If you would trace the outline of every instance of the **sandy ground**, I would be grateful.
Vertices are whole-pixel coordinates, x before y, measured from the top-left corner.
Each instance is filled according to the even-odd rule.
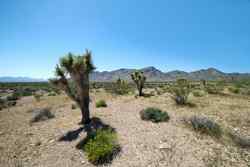
[[[204,115],[217,121],[224,127],[232,129],[250,137],[250,98],[237,96],[207,96],[199,98],[190,98],[198,106],[193,108],[176,106],[170,96],[166,94],[159,96],[155,96],[148,98],[136,98],[133,96],[124,96],[114,97],[103,92],[92,94],[91,115],[100,118],[102,121],[116,129],[122,149],[118,156],[114,159],[112,163],[107,165],[113,167],[202,167],[218,166],[237,167],[250,167],[250,150],[242,149],[230,144],[226,144],[211,137],[195,132],[183,122],[183,118],[195,115]],[[81,117],[79,109],[73,110],[71,108],[72,101],[62,95],[53,97],[43,97],[42,102],[37,102],[31,97],[24,98],[19,101],[16,107],[0,111],[0,166],[3,167],[73,167],[94,166],[87,161],[83,151],[75,146],[86,137],[86,133],[82,131],[77,131],[80,127],[78,123]],[[149,122],[140,120],[139,111],[147,107],[157,107],[168,112],[171,118],[169,122],[156,124]],[[43,107],[51,107],[56,118],[40,122],[31,125],[29,122],[33,115],[29,110]],[[60,137],[70,131],[78,132],[72,141],[59,141]],[[108,108],[95,108],[94,104],[97,99],[105,99],[108,105]]]

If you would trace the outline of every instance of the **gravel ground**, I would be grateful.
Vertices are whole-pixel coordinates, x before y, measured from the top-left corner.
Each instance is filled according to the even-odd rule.
[[[214,119],[223,124],[237,129],[249,137],[250,133],[250,99],[241,98],[223,97],[212,96],[199,98],[194,100],[197,105],[197,108],[177,107],[168,95],[155,96],[148,98],[136,98],[132,96],[113,97],[104,93],[98,93],[92,96],[91,111],[91,115],[100,118],[102,121],[116,129],[122,150],[112,163],[106,165],[113,167],[200,167],[213,166],[246,167],[250,167],[250,155],[249,150],[243,149],[230,145],[226,145],[208,136],[198,134],[184,124],[182,118],[193,115],[206,115]],[[31,97],[24,98],[19,101],[16,107],[0,111],[0,167],[13,167],[17,166],[32,167],[90,167],[94,166],[88,162],[82,150],[77,149],[76,145],[86,137],[85,132],[79,130],[80,126],[78,123],[81,117],[79,109],[73,110],[70,108],[72,103],[66,96],[58,96],[54,97],[43,97],[42,102],[37,102]],[[147,121],[142,121],[139,116],[139,112],[144,108],[153,106],[160,108],[168,112],[171,118],[169,122],[155,124]],[[56,118],[32,124],[29,123],[33,115],[29,110],[41,107],[50,107]],[[59,141],[60,137],[70,131],[78,132],[71,141]],[[108,108],[100,108],[96,109],[94,103],[98,99],[105,99],[108,105]]]

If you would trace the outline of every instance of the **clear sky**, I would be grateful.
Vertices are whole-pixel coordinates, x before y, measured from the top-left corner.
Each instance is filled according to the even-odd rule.
[[[81,53],[87,48],[92,49],[94,62],[98,70],[112,70],[120,68],[140,68],[148,66],[154,66],[164,71],[177,70],[193,71],[203,68],[214,67],[226,72],[250,72],[250,0],[0,0],[0,76],[24,76],[40,78],[47,78],[53,76],[54,68],[59,58],[68,52]]]

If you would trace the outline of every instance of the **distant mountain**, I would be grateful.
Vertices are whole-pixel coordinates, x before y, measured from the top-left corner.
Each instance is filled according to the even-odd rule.
[[[197,71],[189,72],[182,71],[176,70],[175,71],[163,72],[156,68],[151,66],[152,67],[141,68],[143,69],[138,69],[139,70],[143,71],[145,76],[147,77],[147,81],[170,81],[175,80],[179,78],[184,78],[192,80],[203,80],[201,79],[210,80],[218,80],[222,79],[229,80],[243,79],[245,78],[250,79],[250,73],[225,73],[214,68],[202,69]],[[102,72],[96,71],[90,74],[90,79],[91,81],[95,81],[106,82],[115,81],[119,78],[129,81],[131,81],[131,77],[130,76],[133,72],[137,70],[137,69],[129,69],[122,68],[117,70],[111,71],[104,71]],[[25,77],[0,77],[0,82],[43,82],[48,80],[41,79],[37,79]]]
[[[225,73],[218,70],[214,68],[202,69],[197,71],[189,72],[181,71],[177,70],[168,72],[163,72],[159,70],[154,67],[148,67],[140,69],[139,70],[144,72],[144,74],[147,78],[147,81],[168,81],[175,80],[178,78],[184,78],[192,80],[199,80],[203,79],[208,80],[218,80],[223,79],[227,80],[238,79],[249,78],[250,80],[250,73]],[[90,75],[90,80],[95,81],[100,81],[105,82],[114,81],[118,79],[119,78],[126,80],[131,81],[131,77],[129,76],[137,69],[119,69],[119,70],[99,72],[98,71],[94,72]]]
[[[7,76],[5,77],[0,77],[0,82],[44,82],[47,80],[42,79],[38,79],[26,77],[11,77]]]

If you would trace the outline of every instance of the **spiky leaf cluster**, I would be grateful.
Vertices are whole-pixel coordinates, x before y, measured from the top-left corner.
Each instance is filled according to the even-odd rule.
[[[142,71],[137,71],[132,74],[131,75],[132,80],[136,82],[137,83],[144,84],[146,80],[146,78],[143,73]]]
[[[79,97],[77,97],[76,90],[77,86],[78,88],[83,86],[86,78],[86,76],[88,76],[90,72],[92,72],[95,68],[93,65],[91,57],[91,53],[89,50],[85,50],[87,51],[82,55],[75,55],[71,53],[69,53],[65,56],[60,59],[60,63],[56,66],[55,73],[56,77],[55,79],[51,79],[50,82],[57,87],[58,87],[66,92],[69,97],[76,101],[79,101]]]

